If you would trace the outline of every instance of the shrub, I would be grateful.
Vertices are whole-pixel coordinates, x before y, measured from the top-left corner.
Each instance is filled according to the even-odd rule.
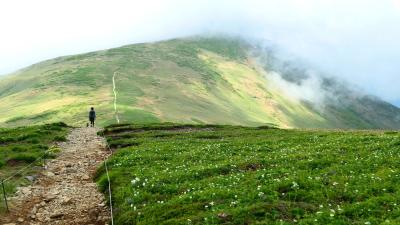
[[[8,161],[16,161],[30,163],[34,162],[35,160],[39,158],[39,155],[34,153],[19,153],[21,154],[16,154],[11,156]]]
[[[54,141],[59,142],[63,142],[67,141],[66,137],[64,136],[55,136],[53,139]]]
[[[38,138],[34,138],[28,141],[28,142],[32,144],[39,144],[40,142]]]
[[[5,164],[4,160],[0,160],[0,168],[2,168]]]

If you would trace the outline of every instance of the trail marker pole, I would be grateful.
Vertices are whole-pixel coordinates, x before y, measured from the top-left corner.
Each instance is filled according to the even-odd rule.
[[[2,185],[3,195],[4,198],[7,211],[8,213],[9,211],[9,209],[7,199],[5,188],[4,184],[4,180],[1,181]]]
[[[46,158],[47,154],[46,156],[48,150],[45,150],[44,153],[42,160],[43,158],[42,162],[43,160],[43,170],[46,170]]]

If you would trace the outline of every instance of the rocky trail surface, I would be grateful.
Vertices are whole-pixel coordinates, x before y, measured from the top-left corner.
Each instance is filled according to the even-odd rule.
[[[110,217],[108,208],[104,198],[103,194],[98,191],[96,184],[93,179],[96,169],[103,161],[107,153],[105,140],[101,137],[97,136],[97,128],[78,128],[73,130],[68,137],[66,142],[59,144],[61,150],[60,154],[56,159],[52,160],[47,163],[47,169],[40,174],[31,186],[19,188],[15,197],[10,200],[12,204],[10,213],[1,216],[0,220],[0,224],[27,224],[31,225],[52,224],[72,225],[83,224],[108,224]]]

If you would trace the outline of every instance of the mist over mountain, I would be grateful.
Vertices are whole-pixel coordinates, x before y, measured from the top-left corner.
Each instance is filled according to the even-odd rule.
[[[400,31],[396,28],[400,20],[400,5],[398,0],[381,1],[341,0],[334,1],[298,0],[267,1],[263,0],[207,0],[197,1],[167,0],[129,1],[125,0],[105,1],[88,0],[84,2],[76,0],[64,1],[41,0],[33,2],[21,0],[3,1],[1,6],[4,10],[0,15],[0,26],[3,34],[0,38],[0,74],[6,74],[34,63],[64,55],[71,55],[136,43],[159,41],[173,38],[217,32],[232,35],[239,35],[246,38],[256,38],[275,44],[285,51],[287,57],[298,57],[308,61],[330,75],[360,87],[367,93],[378,96],[386,101],[396,104],[399,100],[400,93],[397,87],[399,66],[397,60],[400,56]]]
[[[294,128],[400,128],[400,109],[376,97],[368,95],[337,78],[333,78],[303,62],[281,58],[274,48],[257,41],[251,42],[242,38],[214,35],[175,39],[165,41],[130,45],[106,50],[56,58],[30,66],[0,80],[0,124],[7,126],[42,123],[62,120],[70,124],[85,124],[87,106],[95,106],[99,114],[99,121],[102,125],[114,123],[116,116],[123,122],[151,122],[166,121],[186,123],[204,123],[251,125],[274,125],[279,127]],[[113,78],[115,82],[117,99],[114,99],[113,86]]]

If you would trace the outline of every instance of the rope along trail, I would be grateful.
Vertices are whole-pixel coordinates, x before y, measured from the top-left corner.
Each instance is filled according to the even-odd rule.
[[[98,129],[94,128],[78,128],[73,130],[69,136],[67,142],[59,144],[62,150],[59,156],[55,159],[51,160],[47,163],[48,169],[42,172],[31,186],[19,187],[15,197],[11,198],[10,214],[0,215],[0,224],[9,223],[13,223],[35,225],[55,224],[66,225],[91,224],[102,225],[107,224],[110,220],[110,212],[107,206],[105,196],[98,191],[96,183],[92,179],[98,166],[109,156],[106,143],[104,138],[97,136]]]
[[[117,72],[115,71],[112,78],[113,85],[114,101],[114,105],[115,117],[118,124],[120,123],[119,116],[118,118],[117,103],[117,93],[116,89],[115,78],[117,74]]]

